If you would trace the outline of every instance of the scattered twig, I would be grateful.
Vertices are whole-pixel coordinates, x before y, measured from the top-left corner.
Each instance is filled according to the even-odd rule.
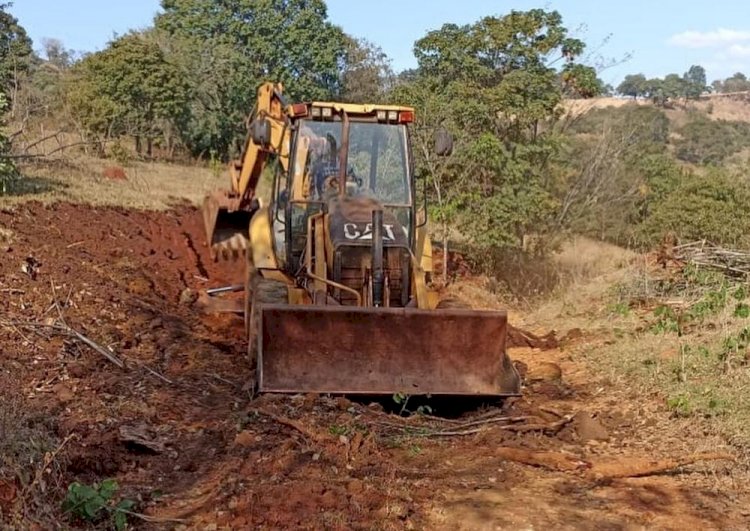
[[[0,326],[28,328],[29,329],[46,329],[54,332],[58,334],[73,338],[85,344],[95,351],[120,368],[125,368],[124,362],[118,358],[108,350],[69,326],[56,324],[51,324],[23,321],[0,321]]]
[[[0,289],[0,293],[7,293],[12,295],[15,294],[20,294],[22,295],[26,293],[25,290],[14,288],[6,288],[4,289]]]
[[[252,412],[269,418],[280,424],[290,427],[307,437],[317,442],[321,442],[327,438],[320,434],[311,431],[298,422],[288,418],[280,416],[260,408],[257,408],[250,411]]]
[[[175,518],[162,518],[154,517],[140,513],[134,512],[120,508],[116,509],[116,510],[123,513],[141,520],[148,523],[153,523],[157,524],[164,523],[179,523],[184,524],[188,523],[188,520]]]
[[[172,385],[174,385],[174,381],[171,380],[160,373],[154,370],[147,365],[146,364],[138,363],[138,365],[154,376],[166,383]]]
[[[541,431],[548,435],[555,435],[564,427],[572,421],[575,415],[569,415],[560,420],[550,424],[528,424],[501,426],[499,429],[521,433],[536,431]]]
[[[235,383],[230,381],[222,377],[215,373],[209,373],[208,376],[210,376],[215,379],[228,385],[235,388],[240,387]]]
[[[63,449],[69,441],[77,437],[76,433],[68,435],[54,451],[45,454],[42,464],[37,468],[34,479],[23,491],[22,499],[42,480],[44,473],[56,459],[58,455]]]

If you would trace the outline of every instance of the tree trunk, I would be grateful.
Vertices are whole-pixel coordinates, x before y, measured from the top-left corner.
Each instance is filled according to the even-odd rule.
[[[448,276],[449,254],[448,246],[449,244],[449,229],[446,223],[444,221],[443,226],[443,281],[444,285],[448,285]]]

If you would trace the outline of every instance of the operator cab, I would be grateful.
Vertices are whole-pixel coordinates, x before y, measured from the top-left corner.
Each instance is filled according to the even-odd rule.
[[[309,216],[323,212],[329,215],[329,245],[332,250],[332,280],[361,291],[365,279],[372,245],[372,210],[383,210],[383,240],[386,265],[393,305],[404,306],[408,303],[409,285],[408,273],[415,226],[413,165],[410,151],[407,124],[414,120],[413,109],[398,107],[383,107],[327,103],[323,104],[294,105],[289,169],[286,175],[277,175],[274,190],[275,201],[271,208],[274,224],[276,254],[285,270],[293,275],[303,267]],[[340,304],[350,304],[345,291],[337,294]]]

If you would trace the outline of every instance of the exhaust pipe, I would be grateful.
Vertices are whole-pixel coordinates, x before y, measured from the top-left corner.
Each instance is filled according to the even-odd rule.
[[[376,307],[382,307],[384,303],[383,299],[384,293],[385,277],[383,267],[383,257],[384,253],[383,244],[383,210],[373,210],[372,215],[372,283],[373,305]]]

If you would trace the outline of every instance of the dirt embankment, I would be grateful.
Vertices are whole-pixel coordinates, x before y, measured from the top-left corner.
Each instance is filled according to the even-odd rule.
[[[44,417],[57,442],[73,436],[55,459],[60,471],[59,489],[73,481],[92,482],[113,476],[145,517],[131,519],[137,528],[240,529],[436,529],[556,528],[625,529],[640,526],[667,528],[742,528],[746,523],[741,492],[724,490],[733,469],[731,461],[702,461],[724,455],[701,455],[693,464],[696,432],[676,434],[668,415],[653,398],[610,389],[606,381],[594,380],[574,352],[579,345],[606,349],[605,341],[582,330],[568,335],[561,345],[511,350],[525,376],[525,397],[477,408],[475,404],[433,404],[436,414],[449,413],[450,419],[416,415],[407,419],[385,412],[382,404],[356,403],[342,398],[266,396],[251,402],[245,387],[250,378],[240,317],[202,315],[194,305],[194,293],[203,288],[230,284],[242,277],[241,264],[213,264],[205,248],[199,213],[188,206],[164,213],[148,213],[111,208],[29,204],[0,214],[0,331],[3,396],[20,396],[29,412]],[[0,522],[49,524],[24,507],[22,478],[7,476],[0,480]],[[22,323],[57,324],[62,319],[78,332],[108,348],[125,364],[123,369],[77,340]],[[62,494],[50,483],[46,501],[56,508]]]

